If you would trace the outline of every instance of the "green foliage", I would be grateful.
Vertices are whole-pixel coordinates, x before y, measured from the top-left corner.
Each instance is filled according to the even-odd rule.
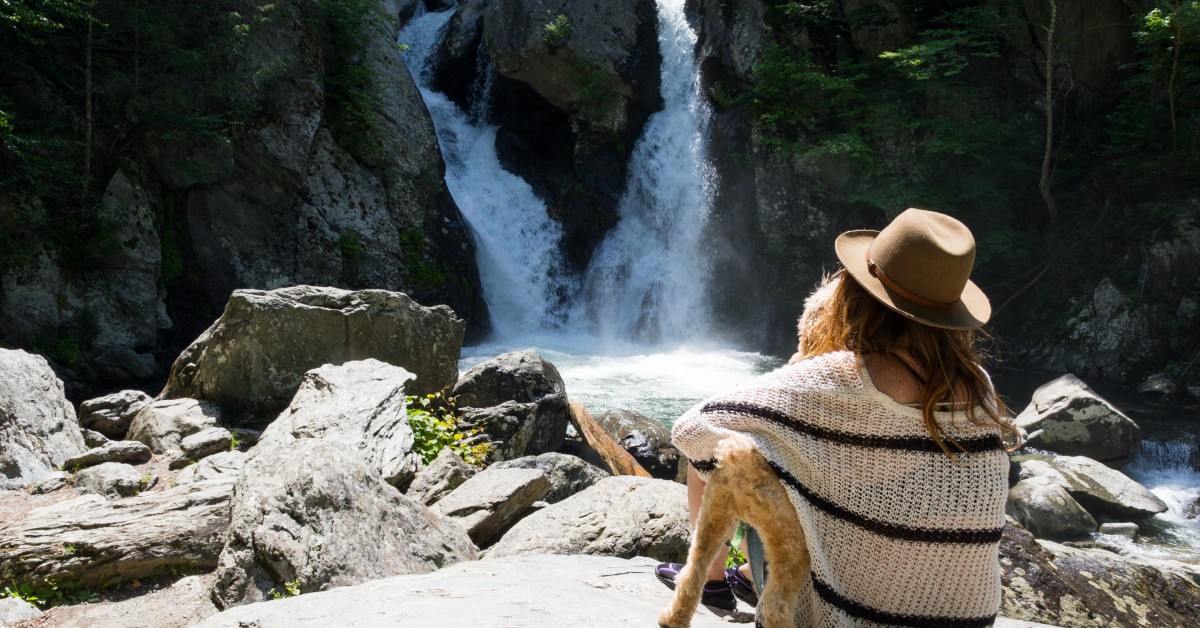
[[[67,604],[94,603],[99,601],[98,595],[75,581],[65,580],[61,581],[49,578],[44,578],[41,584],[21,583],[11,583],[0,590],[0,598],[11,597],[17,598],[42,608],[47,608]]]
[[[999,56],[999,40],[996,34],[1000,24],[1000,19],[994,6],[964,8],[944,15],[938,19],[939,27],[921,33],[922,41],[912,46],[894,51],[885,51],[878,56],[893,63],[911,78],[918,80],[954,77],[967,68],[973,58],[995,58]]]
[[[572,23],[565,14],[559,13],[551,20],[544,24],[542,32],[543,42],[552,50],[563,47],[569,39],[572,33]]]
[[[1160,0],[1155,8],[1142,17],[1134,33],[1137,49],[1137,60],[1126,68],[1131,74],[1124,84],[1126,95],[1109,117],[1109,133],[1105,150],[1146,209],[1165,200],[1194,195],[1200,186],[1200,1],[1165,2]]]
[[[355,260],[362,258],[364,248],[358,233],[355,230],[347,228],[340,232],[336,241],[336,244],[343,258]]]
[[[298,579],[284,583],[284,592],[278,592],[275,588],[271,588],[268,593],[274,600],[285,599],[285,598],[299,596],[301,592]]]
[[[402,249],[405,278],[408,283],[420,288],[432,288],[444,285],[450,282],[454,279],[453,275],[438,264],[426,261],[424,251],[428,243],[425,232],[419,227],[408,227],[400,233],[400,244]]]
[[[569,79],[573,84],[578,95],[576,106],[590,119],[594,121],[605,120],[613,114],[612,88],[608,80],[608,76],[604,69],[589,63],[581,59],[576,59],[570,67],[567,74]]]
[[[479,428],[464,428],[460,426],[459,415],[453,399],[442,392],[420,396],[406,396],[408,423],[414,434],[414,442],[413,451],[419,455],[425,463],[431,462],[446,446],[466,463],[478,466],[483,465],[490,448],[489,444],[476,437],[483,434]]]
[[[45,37],[63,29],[65,21],[82,18],[85,14],[86,2],[71,0],[0,0],[0,30],[5,30],[31,44],[37,45],[42,43]]]
[[[374,0],[319,0],[315,3],[329,35],[323,50],[325,58],[325,73],[324,77],[327,115],[336,138],[352,152],[361,155],[373,155],[379,151],[380,143],[375,134],[375,108],[383,91],[378,78],[365,61],[372,26],[375,22],[370,18],[379,14],[378,3]]]
[[[236,451],[240,449],[242,442],[239,438],[237,432],[232,432],[231,435],[229,450],[232,451]]]

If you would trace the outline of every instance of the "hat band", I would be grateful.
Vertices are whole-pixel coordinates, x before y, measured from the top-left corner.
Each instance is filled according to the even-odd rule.
[[[928,308],[938,310],[950,310],[958,301],[948,303],[930,300],[910,292],[888,277],[878,265],[874,261],[871,257],[868,249],[866,259],[869,273],[876,278],[888,288],[903,298],[916,304]]]

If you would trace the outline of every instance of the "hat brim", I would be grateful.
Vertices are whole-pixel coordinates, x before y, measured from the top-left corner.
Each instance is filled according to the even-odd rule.
[[[987,322],[991,314],[991,306],[987,297],[977,285],[968,280],[960,299],[947,309],[942,310],[923,306],[906,299],[886,286],[868,271],[867,251],[880,232],[873,230],[857,230],[843,233],[835,241],[836,254],[848,273],[871,295],[886,306],[909,319],[936,327],[950,329],[978,329]]]

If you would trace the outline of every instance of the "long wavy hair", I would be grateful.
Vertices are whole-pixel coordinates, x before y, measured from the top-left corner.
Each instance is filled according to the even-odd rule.
[[[995,424],[1007,435],[1009,443],[1019,443],[1019,434],[1007,416],[1007,409],[995,391],[982,366],[984,354],[978,345],[981,334],[971,330],[949,330],[919,323],[895,312],[878,301],[842,269],[826,277],[806,302],[799,324],[799,350],[792,362],[839,350],[849,350],[859,355],[874,354],[892,358],[911,369],[921,388],[920,405],[926,430],[947,456],[952,456],[952,446],[965,454],[964,449],[935,418],[935,411],[947,408],[964,414],[969,421],[977,425]]]

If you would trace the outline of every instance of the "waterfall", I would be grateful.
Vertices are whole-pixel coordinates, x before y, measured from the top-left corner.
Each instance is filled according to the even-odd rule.
[[[446,165],[446,183],[451,194],[470,227],[477,250],[476,255],[484,297],[490,312],[494,331],[499,338],[516,338],[560,329],[565,321],[567,301],[575,291],[574,280],[567,271],[559,247],[563,229],[547,215],[546,207],[524,180],[502,168],[495,146],[497,127],[486,123],[490,89],[490,68],[480,72],[481,79],[473,89],[470,115],[444,95],[432,89],[433,64],[453,11],[425,13],[422,2],[418,2],[418,12],[399,35],[398,41],[409,48],[403,53],[431,116]]]
[[[633,150],[624,194],[618,205],[619,222],[600,244],[581,284],[567,269],[559,246],[564,233],[526,182],[502,168],[495,149],[496,127],[486,124],[493,72],[481,47],[478,78],[470,90],[470,111],[466,112],[432,87],[433,63],[453,11],[428,14],[418,2],[418,13],[400,34],[399,41],[409,47],[404,55],[431,115],[447,166],[446,183],[474,235],[483,293],[497,338],[513,340],[541,336],[548,332],[576,337],[652,344],[703,339],[710,327],[706,294],[710,264],[700,242],[711,205],[715,182],[705,146],[711,110],[701,92],[695,52],[697,37],[684,17],[684,0],[659,0],[657,6],[662,57],[661,80],[664,109],[651,116]]]
[[[601,243],[585,276],[581,298],[572,314],[575,327],[584,326],[603,338],[647,342],[675,342],[705,337],[710,325],[707,291],[710,263],[700,242],[714,195],[715,179],[707,154],[706,141],[711,109],[701,92],[695,52],[697,37],[684,16],[684,0],[658,0],[657,5],[659,24],[658,39],[663,60],[660,76],[664,109],[652,115],[634,148],[624,195],[619,204],[619,223]]]
[[[1125,546],[1135,555],[1157,558],[1172,558],[1193,561],[1200,560],[1200,462],[1200,444],[1194,441],[1179,440],[1165,441],[1144,440],[1140,444],[1133,461],[1124,471],[1130,477],[1145,486],[1168,506],[1168,510],[1142,523],[1142,538],[1135,544],[1117,540],[1116,544]]]

